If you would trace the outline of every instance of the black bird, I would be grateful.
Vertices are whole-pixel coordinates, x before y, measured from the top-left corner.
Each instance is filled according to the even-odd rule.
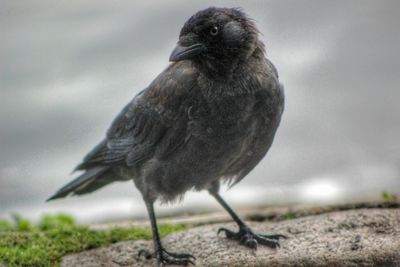
[[[236,232],[223,228],[219,229],[227,237],[238,241],[243,245],[254,249],[260,244],[275,248],[279,246],[278,239],[284,235],[263,235],[254,233],[236,214],[219,195],[220,184],[225,182],[231,185],[236,184],[256,166],[269,150],[280,121],[284,106],[284,96],[276,68],[265,56],[265,49],[258,36],[258,31],[253,21],[240,9],[210,7],[196,13],[185,23],[180,33],[178,42],[170,57],[171,64],[145,89],[138,94],[121,112],[113,122],[105,137],[84,159],[76,168],[85,172],[63,187],[48,200],[74,195],[80,195],[92,192],[112,182],[133,180],[143,197],[151,222],[155,251],[153,255],[157,260],[158,265],[171,264],[187,265],[195,259],[192,255],[172,253],[164,249],[160,241],[153,204],[157,200],[167,203],[180,198],[189,190],[207,190],[227,211],[238,225],[240,231]]]

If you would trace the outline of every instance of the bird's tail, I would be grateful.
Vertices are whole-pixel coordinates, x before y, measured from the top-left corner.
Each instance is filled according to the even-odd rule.
[[[69,183],[64,186],[60,189],[52,196],[45,201],[48,201],[65,197],[69,195],[80,195],[92,192],[114,181],[113,176],[110,172],[110,168],[106,166],[100,166],[98,167],[93,167],[87,170],[81,175]]]

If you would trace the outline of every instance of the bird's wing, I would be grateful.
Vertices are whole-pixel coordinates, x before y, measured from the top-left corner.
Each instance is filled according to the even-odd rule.
[[[150,86],[138,94],[120,113],[115,119],[108,131],[105,139],[90,152],[76,169],[81,170],[97,166],[112,165],[120,163],[130,166],[134,166],[152,157],[156,154],[159,157],[165,157],[172,153],[183,144],[188,138],[187,126],[189,121],[188,114],[188,109],[191,104],[190,102],[193,98],[191,92],[195,86],[197,78],[197,74],[188,62],[184,61],[172,64],[153,81]]]

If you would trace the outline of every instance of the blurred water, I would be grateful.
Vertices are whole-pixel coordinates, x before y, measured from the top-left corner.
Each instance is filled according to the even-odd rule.
[[[44,212],[68,211],[83,221],[92,221],[145,215],[145,210],[138,192],[132,184],[115,184],[91,195],[44,204],[45,199],[71,178],[67,175],[81,159],[102,137],[112,119],[126,103],[168,65],[168,56],[176,41],[180,28],[188,17],[196,11],[211,5],[241,7],[256,20],[267,48],[268,56],[277,65],[286,93],[286,108],[283,121],[271,150],[261,164],[238,185],[224,194],[235,206],[297,202],[338,202],[377,198],[383,190],[395,193],[400,191],[400,142],[400,89],[400,36],[398,32],[400,3],[396,1],[318,1],[277,1],[155,1],[146,3],[98,1],[94,4],[80,1],[56,2],[52,1],[0,1],[0,24],[2,39],[0,46],[0,218],[15,210],[34,219]],[[190,193],[182,204],[171,207],[160,207],[162,213],[181,210],[199,210],[216,207],[215,202],[204,193]]]

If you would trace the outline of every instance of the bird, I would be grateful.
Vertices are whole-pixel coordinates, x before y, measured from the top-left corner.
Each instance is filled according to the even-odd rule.
[[[188,190],[198,191],[207,190],[231,216],[238,226],[238,231],[220,227],[218,234],[223,233],[227,239],[235,240],[243,245],[255,250],[259,244],[274,248],[279,248],[279,239],[287,237],[280,234],[267,235],[255,233],[234,211],[219,194],[220,186],[226,184],[231,187],[241,181],[264,157],[272,144],[284,110],[284,92],[276,68],[266,56],[266,51],[255,23],[241,8],[209,7],[194,14],[185,22],[180,32],[178,41],[169,58],[170,64],[151,83],[127,104],[112,122],[103,140],[89,152],[75,170],[84,172],[60,189],[49,200],[90,193],[115,181],[133,181],[141,194],[147,209],[153,235],[154,252],[144,251],[139,252],[155,259],[157,266],[163,266],[167,264],[184,265],[194,264],[195,256],[185,253],[173,253],[165,249],[161,242],[154,207],[154,202],[169,203],[182,199]]]

